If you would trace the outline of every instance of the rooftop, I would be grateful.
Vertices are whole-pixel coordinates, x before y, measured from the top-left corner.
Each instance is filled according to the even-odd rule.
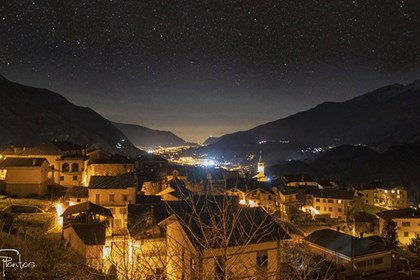
[[[378,238],[359,238],[330,229],[322,229],[312,233],[303,239],[306,241],[335,252],[350,258],[355,257],[366,255],[377,252],[392,250],[394,248],[388,245],[383,245],[386,243],[378,242]]]
[[[136,187],[137,185],[137,179],[134,173],[126,173],[128,174],[124,174],[115,176],[92,176],[89,183],[89,188],[92,189],[125,189],[129,187]]]
[[[40,167],[46,160],[47,164],[49,162],[44,158],[15,158],[9,157],[4,160],[4,161],[0,163],[0,168],[15,167],[31,167],[35,166]]]
[[[406,209],[401,209],[382,211],[376,214],[376,215],[385,220],[389,219],[408,218],[420,218],[420,211],[410,208],[404,208]]]
[[[82,203],[71,206],[70,206],[63,212],[61,216],[63,217],[75,214],[83,213],[84,212],[88,212],[102,216],[113,218],[112,214],[110,210],[101,206],[88,201],[83,203]]]

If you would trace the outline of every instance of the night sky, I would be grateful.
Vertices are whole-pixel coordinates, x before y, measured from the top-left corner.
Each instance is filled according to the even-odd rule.
[[[420,1],[357,0],[353,1],[334,0],[236,1],[121,1],[68,0],[48,1],[0,0],[0,73],[9,79],[20,83],[47,88],[60,93],[76,104],[90,107],[111,120],[142,125],[157,129],[170,130],[187,140],[202,141],[210,135],[216,136],[245,129],[304,110],[325,101],[342,101],[384,85],[395,83],[407,83],[420,78]]]

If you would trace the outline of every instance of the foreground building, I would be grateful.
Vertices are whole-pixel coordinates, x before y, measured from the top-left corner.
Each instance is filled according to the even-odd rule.
[[[334,263],[338,268],[342,268],[348,270],[356,270],[362,272],[374,272],[391,270],[392,266],[392,250],[395,248],[391,245],[386,245],[380,237],[376,236],[372,236],[364,238],[358,238],[330,229],[317,230],[303,239],[308,244],[311,251]]]
[[[229,198],[231,205],[225,206],[226,196],[220,196],[210,201],[204,201],[202,197],[196,197],[194,203],[196,211],[188,211],[189,207],[181,208],[161,223],[166,225],[167,253],[168,254],[167,275],[168,279],[183,279],[190,278],[207,279],[211,278],[222,279],[226,276],[232,278],[275,279],[280,275],[281,260],[282,256],[281,243],[291,238],[263,209],[239,206],[238,201],[233,202]],[[235,217],[233,221],[226,217]]]

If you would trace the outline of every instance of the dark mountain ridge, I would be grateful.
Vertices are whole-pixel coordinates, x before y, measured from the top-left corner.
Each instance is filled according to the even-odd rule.
[[[71,103],[65,98],[59,94],[48,90],[21,85],[10,81],[0,75],[0,98],[2,102],[0,113],[0,147],[6,147],[11,145],[20,146],[32,146],[53,141],[69,141],[81,145],[86,145],[92,148],[100,148],[112,153],[118,153],[133,156],[142,153],[130,141],[123,133],[113,126],[111,122],[107,120],[90,108],[77,106]]]
[[[112,124],[125,134],[136,146],[143,147],[155,147],[159,146],[168,147],[181,146],[187,144],[184,140],[177,136],[173,133],[169,131],[163,131],[151,129],[143,126],[133,124],[129,124],[115,123]]]
[[[267,159],[278,159],[297,158],[296,150],[311,147],[320,147],[337,146],[349,144],[363,144],[384,150],[393,145],[397,145],[414,142],[420,135],[420,86],[420,79],[406,86],[396,84],[383,87],[368,93],[343,102],[325,102],[309,110],[292,115],[288,117],[261,125],[246,131],[242,131],[222,136],[219,141],[201,149],[205,153],[221,154],[231,152],[238,157],[248,153],[256,153],[261,149]],[[289,144],[275,144],[280,142]],[[268,142],[270,146],[266,148]]]
[[[375,151],[367,147],[346,145],[332,149],[320,155],[319,158],[308,164],[297,161],[272,166],[267,168],[267,173],[271,176],[280,176],[286,174],[309,174],[316,178],[323,178],[332,180],[338,182],[342,187],[353,185],[368,184],[373,181],[380,181],[388,184],[410,186],[420,186],[420,175],[418,171],[420,168],[420,141],[414,142],[416,143],[393,146],[384,152]]]

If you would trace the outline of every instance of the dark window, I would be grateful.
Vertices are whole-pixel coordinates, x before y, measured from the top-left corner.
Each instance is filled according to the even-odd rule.
[[[122,201],[126,202],[127,200],[127,195],[123,194],[122,197]]]
[[[219,259],[218,257],[215,263],[215,273],[216,275],[215,279],[224,279],[225,275],[225,261],[221,256]]]
[[[81,202],[81,199],[79,198],[77,198],[77,202]]]
[[[257,266],[261,267],[263,266],[267,266],[268,264],[268,259],[267,252],[265,251],[261,252],[261,251],[257,253],[257,257],[256,262],[257,262]]]
[[[402,222],[402,226],[405,227],[410,227],[411,225],[411,223],[409,222]]]
[[[60,176],[60,181],[64,181],[64,176]]]
[[[114,202],[115,200],[115,195],[114,194],[110,194],[109,196],[109,200],[110,202]]]
[[[74,176],[73,177],[73,181],[77,181],[78,180],[78,176],[76,175]]]
[[[316,202],[320,202],[320,199],[318,198],[317,197]]]
[[[79,170],[79,164],[77,163],[72,163],[72,172],[78,172]]]
[[[67,163],[63,163],[62,166],[62,172],[69,172],[69,164]]]

